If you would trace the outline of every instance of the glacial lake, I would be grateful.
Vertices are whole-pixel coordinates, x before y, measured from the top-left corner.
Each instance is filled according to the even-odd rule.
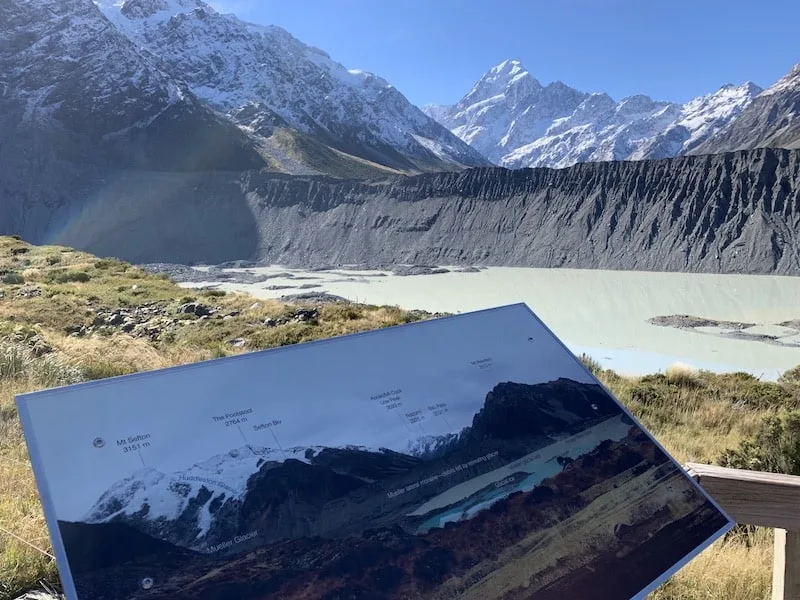
[[[357,302],[447,313],[467,312],[524,301],[575,354],[585,352],[605,366],[626,374],[642,374],[663,371],[675,362],[718,372],[746,371],[764,380],[775,380],[784,370],[800,365],[800,277],[667,273],[594,270],[491,267],[475,272],[458,272],[458,266],[445,273],[399,276],[386,271],[345,270],[309,271],[272,266],[247,269],[225,269],[270,277],[267,281],[245,284],[215,281],[184,283],[186,287],[216,286],[230,291],[246,291],[259,298],[275,298],[298,293],[325,292]],[[649,318],[682,315],[732,323],[701,323],[689,328],[651,324]]]

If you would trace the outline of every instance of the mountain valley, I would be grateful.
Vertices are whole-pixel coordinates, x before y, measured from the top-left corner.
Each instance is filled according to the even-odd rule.
[[[729,85],[681,106],[639,95],[616,101],[606,94],[581,92],[559,82],[542,85],[517,61],[508,60],[490,70],[456,106],[416,108],[384,78],[343,66],[277,27],[255,25],[216,11],[200,0],[34,0],[0,6],[0,229],[34,242],[60,243],[137,262],[208,263],[242,260],[298,265],[426,263],[797,274],[798,164],[797,147],[799,69],[764,91],[753,83]]]
[[[473,598],[532,599],[631,597],[729,525],[678,466],[693,461],[750,469],[763,441],[758,422],[800,407],[800,315],[800,63],[776,81],[716,80],[676,101],[640,93],[625,96],[570,85],[526,69],[510,45],[486,54],[474,33],[457,32],[468,51],[442,36],[443,59],[412,38],[383,40],[396,61],[427,60],[404,92],[398,72],[368,73],[345,50],[306,30],[247,22],[243,3],[213,0],[0,0],[0,473],[0,600],[14,600],[40,586],[99,600]],[[95,381],[102,414],[113,388],[97,381],[390,327],[522,302],[570,353],[570,364],[585,380],[555,373],[554,351],[512,367],[542,337],[505,322],[481,328],[480,355],[468,356],[452,330],[388,352],[340,353],[354,380],[387,380],[356,394],[337,393],[337,361],[307,359],[284,369],[285,391],[267,369],[248,384],[234,368],[211,384],[129,396],[132,414],[147,404],[151,426],[136,429],[114,408],[106,432],[86,420],[87,436],[52,414],[90,415],[88,405],[53,404],[41,412],[49,434],[30,436],[19,394]],[[773,537],[748,534],[709,549],[674,575],[655,597],[674,600],[698,593],[737,600],[769,596]],[[486,61],[465,81],[476,83],[455,104],[414,104],[413,88],[419,79],[433,98],[467,57]],[[469,412],[421,388],[425,380],[397,361],[400,351],[418,359],[424,346],[434,357],[430,381],[453,376],[445,395],[471,400]],[[194,408],[204,393],[223,402],[261,403],[265,417],[247,426]],[[668,83],[651,54],[630,45],[660,84]],[[167,421],[169,399],[193,402],[179,420]],[[377,426],[363,406],[374,408],[400,432]],[[452,372],[436,362],[456,349],[463,353]],[[322,382],[318,393],[292,393],[300,381]],[[44,441],[54,448],[47,468],[34,447]],[[507,333],[513,339],[488,352],[486,338]],[[269,406],[291,408],[303,419],[294,424]],[[315,10],[299,16],[335,31]],[[676,63],[695,78],[703,72],[689,61]],[[359,45],[373,32],[369,24],[352,37]],[[696,38],[682,41],[695,58],[701,51]],[[152,437],[153,447],[142,452],[132,441]],[[379,354],[387,360],[386,372],[368,364]],[[60,477],[60,488],[43,484],[42,474]],[[688,76],[667,95],[689,90]],[[542,60],[565,51],[559,40]]]

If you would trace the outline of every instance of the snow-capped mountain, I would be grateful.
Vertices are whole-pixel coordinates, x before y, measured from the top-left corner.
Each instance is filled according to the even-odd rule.
[[[0,135],[13,149],[18,139],[28,144],[40,141],[42,154],[58,151],[67,159],[85,161],[89,155],[107,162],[113,158],[128,166],[189,169],[213,167],[230,168],[259,168],[263,163],[244,133],[208,108],[181,83],[162,71],[151,58],[142,54],[130,40],[115,29],[90,0],[34,0],[0,3],[0,109]],[[179,130],[183,137],[207,142],[209,148],[203,157],[176,152],[174,135]],[[39,154],[29,147],[30,154]]]
[[[462,100],[452,107],[442,106],[426,106],[423,110],[438,120],[460,138],[471,145],[496,164],[502,164],[509,153],[543,135],[556,120],[570,116],[588,95],[568,87],[558,82],[545,87],[525,70],[518,61],[505,61],[485,74]]]
[[[482,77],[464,98],[453,106],[427,106],[423,110],[496,163],[511,168],[544,166],[563,167],[586,161],[602,161],[673,156],[693,148],[735,118],[761,89],[750,83],[738,87],[726,86],[714,94],[698,98],[684,105],[655,101],[645,95],[635,95],[616,101],[604,93],[583,93],[557,81],[544,87],[517,60],[508,60],[493,68]]]
[[[762,92],[728,125],[692,150],[691,154],[708,154],[760,147],[800,148],[800,64],[797,64],[780,80]]]
[[[516,168],[531,166],[565,167],[578,162],[623,160],[627,158],[644,143],[676,118],[679,109],[676,105],[662,102],[656,102],[644,95],[631,96],[617,103],[606,94],[592,94],[568,116],[554,121],[542,136],[511,151],[503,157],[502,162],[505,166]]]
[[[171,527],[176,521],[191,522],[196,526],[192,538],[199,546],[211,525],[214,516],[225,504],[240,502],[247,490],[247,481],[266,463],[280,463],[289,458],[308,462],[307,456],[314,454],[319,448],[291,448],[284,450],[246,446],[209,459],[176,473],[166,473],[150,468],[142,469],[111,486],[99,499],[84,518],[85,523],[104,523],[142,519],[148,524],[145,533],[166,539],[174,538],[174,534],[162,532],[164,526]],[[182,539],[182,545],[193,546],[189,540]]]
[[[175,78],[185,82],[196,95],[259,138],[267,151],[275,153],[282,150],[275,133],[290,129],[346,155],[401,170],[437,169],[488,164],[482,156],[412,104],[387,81],[370,73],[347,69],[333,60],[323,51],[304,44],[279,27],[255,25],[241,21],[233,15],[219,13],[200,0],[95,0],[97,5],[116,28],[150,56],[158,57],[160,67]]]
[[[409,441],[408,445],[404,453],[417,458],[428,460],[439,457],[447,452],[459,439],[459,435],[452,433],[444,435],[426,435]]]
[[[309,465],[337,460],[330,455],[353,457],[344,459],[338,469],[344,469],[347,462],[358,463],[358,455],[388,456],[397,454],[389,450],[354,446],[333,449],[319,446],[279,449],[247,446],[207,459],[179,472],[167,473],[151,468],[144,468],[113,484],[97,501],[83,518],[83,522],[92,524],[112,522],[134,524],[144,533],[189,548],[201,550],[216,542],[226,530],[224,521],[234,519],[245,501],[251,478],[261,470],[276,467],[288,460],[294,460]],[[440,456],[460,438],[457,434],[440,436],[426,436],[410,441],[403,455],[421,460],[431,460]]]
[[[679,116],[660,133],[631,154],[631,159],[666,158],[690,153],[704,142],[735,120],[763,89],[751,82],[736,86],[729,83],[715,92],[694,99],[683,105]]]
[[[0,48],[4,79],[4,98],[24,99],[25,107],[22,122],[27,123],[57,120],[94,133],[107,134],[146,124],[171,107],[185,100],[185,90],[136,51],[131,42],[110,27],[109,23],[88,3],[77,0],[40,0],[36,2],[6,3],[0,6],[5,42]],[[135,104],[135,111],[126,111],[124,106]],[[37,41],[25,45],[26,37]],[[80,85],[80,95],[76,93],[75,85]],[[101,118],[92,120],[92,114]]]

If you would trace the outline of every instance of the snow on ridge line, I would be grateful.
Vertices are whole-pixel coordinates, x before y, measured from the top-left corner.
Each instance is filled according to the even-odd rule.
[[[134,43],[141,52],[157,56],[169,75],[186,82],[192,92],[239,126],[260,119],[270,122],[274,115],[280,116],[288,126],[312,136],[319,131],[336,131],[337,135],[354,137],[369,147],[392,146],[412,161],[441,162],[475,167],[487,162],[481,155],[411,103],[390,83],[376,74],[359,69],[347,69],[322,50],[302,42],[278,26],[249,23],[230,13],[223,14],[199,0],[92,0],[117,30]],[[413,139],[412,134],[432,139],[442,147],[442,152],[432,154]],[[244,116],[245,123],[235,115],[245,106],[256,106],[254,117]],[[258,128],[251,133],[258,136]]]
[[[130,5],[131,0],[93,0],[94,3],[111,22],[125,33],[137,37],[145,30],[154,28],[179,15],[189,14],[199,9],[229,20],[253,33],[270,36],[276,36],[301,46],[305,51],[305,57],[318,66],[326,70],[339,81],[350,86],[360,87],[368,84],[388,88],[393,87],[384,79],[372,73],[358,69],[349,70],[331,58],[329,54],[323,50],[303,43],[295,38],[287,30],[275,25],[259,25],[241,20],[234,13],[222,14],[201,0],[143,0],[136,4],[146,4],[153,12],[144,16],[129,16],[124,13],[125,4]]]
[[[135,517],[146,506],[148,519],[177,519],[203,488],[212,493],[205,504],[214,501],[240,499],[246,494],[248,480],[266,463],[281,463],[288,459],[295,459],[310,464],[308,453],[316,454],[325,449],[349,450],[384,454],[390,449],[350,445],[334,448],[323,446],[298,446],[282,449],[248,446],[233,449],[228,452],[213,456],[186,469],[169,473],[165,473],[151,467],[142,468],[125,478],[113,484],[93,505],[84,518],[86,523],[105,523],[121,516]],[[427,435],[409,442],[405,453],[414,456],[422,456],[438,450],[445,444],[456,438],[456,433],[442,436]]]
[[[762,91],[750,81],[738,86],[728,84],[716,91],[683,104],[655,101],[644,94],[634,94],[616,101],[604,93],[585,94],[557,81],[542,87],[518,61],[506,60],[486,72],[456,105],[429,105],[424,111],[497,164],[512,168],[541,166],[559,168],[585,161],[632,160],[673,156],[687,151],[728,124]],[[800,84],[800,68],[796,78],[787,78]]]
[[[800,63],[798,63],[788,73],[775,83],[761,93],[762,96],[768,96],[793,90],[795,89],[800,90]]]

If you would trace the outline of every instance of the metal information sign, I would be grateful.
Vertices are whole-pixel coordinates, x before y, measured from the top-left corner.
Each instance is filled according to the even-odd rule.
[[[23,395],[17,401],[63,583],[69,600],[219,599],[536,599],[624,600],[645,595],[734,525],[725,514],[523,303],[359,334]]]

